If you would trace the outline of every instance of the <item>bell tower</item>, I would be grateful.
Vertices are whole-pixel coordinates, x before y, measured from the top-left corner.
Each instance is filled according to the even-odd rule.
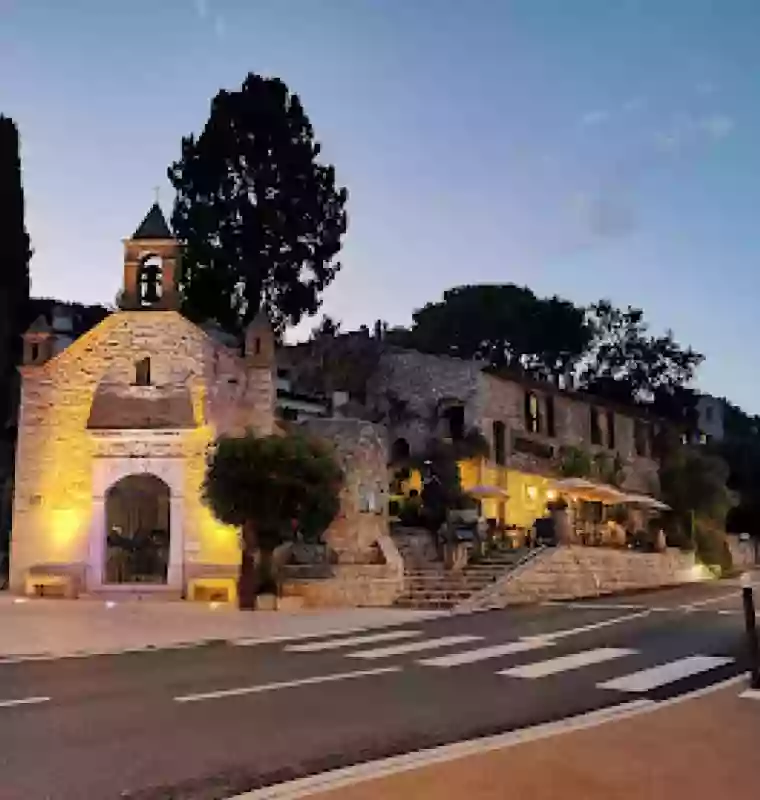
[[[179,246],[168,225],[159,204],[155,202],[131,238],[124,240],[124,283],[120,305],[123,310],[179,310],[179,299],[177,282],[179,263]]]

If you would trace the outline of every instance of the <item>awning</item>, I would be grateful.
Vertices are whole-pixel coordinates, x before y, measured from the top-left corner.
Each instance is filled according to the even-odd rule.
[[[466,493],[474,497],[506,499],[508,497],[508,493],[503,488],[489,485],[478,485],[466,490]]]
[[[634,505],[638,505],[650,508],[656,510],[664,511],[671,510],[669,506],[663,502],[651,496],[638,494],[627,494],[623,502]]]
[[[584,478],[568,478],[552,482],[552,487],[556,490],[584,500],[595,502],[601,502],[609,505],[613,505],[625,502],[625,494],[613,486],[595,483]]]

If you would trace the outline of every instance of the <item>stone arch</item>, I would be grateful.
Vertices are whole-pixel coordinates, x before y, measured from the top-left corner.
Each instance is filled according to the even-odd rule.
[[[106,523],[104,533],[106,540],[104,574],[104,582],[110,584],[140,583],[167,584],[170,548],[171,492],[169,485],[156,475],[149,473],[133,473],[120,478],[108,488],[105,494],[105,515]]]
[[[162,299],[164,286],[163,269],[163,259],[155,253],[148,253],[141,258],[137,268],[137,299],[139,308],[149,308],[160,304]]]

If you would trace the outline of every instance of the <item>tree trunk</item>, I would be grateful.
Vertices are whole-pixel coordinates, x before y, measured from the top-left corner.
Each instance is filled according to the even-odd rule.
[[[241,562],[238,580],[238,605],[240,610],[251,610],[255,609],[255,603],[258,586],[258,579],[254,556],[257,536],[252,522],[246,522],[243,527],[241,549]]]

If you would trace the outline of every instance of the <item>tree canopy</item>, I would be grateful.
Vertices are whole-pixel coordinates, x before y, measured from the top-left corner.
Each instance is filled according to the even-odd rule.
[[[5,549],[10,528],[11,490],[13,471],[13,455],[15,443],[15,416],[19,391],[19,383],[15,369],[21,357],[21,335],[25,328],[25,317],[29,300],[29,263],[31,256],[30,241],[26,230],[18,129],[12,119],[0,115],[0,424],[0,515],[0,575],[2,571],[2,553]]]
[[[336,260],[347,226],[346,210],[347,190],[337,185],[334,166],[319,161],[321,147],[299,98],[279,78],[266,78],[250,73],[238,91],[221,91],[212,99],[210,116],[201,134],[183,137],[181,156],[167,171],[176,193],[172,219],[173,231],[184,247],[183,272],[180,282],[184,313],[196,323],[213,319],[229,333],[240,334],[262,306],[267,308],[277,333],[319,310],[322,292],[341,267]]]
[[[670,331],[660,336],[651,335],[642,310],[632,307],[618,309],[605,299],[584,308],[558,296],[540,297],[528,288],[511,284],[458,286],[446,291],[440,301],[430,302],[414,313],[411,328],[389,330],[386,338],[390,343],[431,353],[484,361],[494,368],[518,371],[540,379],[568,376],[576,382],[578,388],[623,403],[645,402],[653,405],[655,412],[680,421],[694,413],[694,395],[687,387],[703,357],[690,348],[680,346]]]
[[[423,351],[469,359],[475,358],[485,360],[496,368],[509,367],[524,370],[538,376],[561,375],[580,358],[590,344],[590,330],[586,324],[584,310],[559,297],[539,298],[530,289],[512,284],[496,285],[466,285],[455,287],[445,292],[441,301],[428,303],[413,314],[413,325],[407,331],[389,331],[389,340]]]
[[[250,432],[242,437],[223,436],[218,439],[209,460],[203,486],[203,498],[218,520],[241,529],[242,548],[239,587],[240,604],[243,609],[253,607],[255,592],[264,585],[268,588],[271,583],[271,553],[278,545],[292,537],[296,530],[306,539],[314,540],[322,534],[338,512],[343,474],[329,446],[322,442],[297,432],[284,435],[257,436]],[[253,556],[258,551],[261,555],[258,581],[253,564]]]

